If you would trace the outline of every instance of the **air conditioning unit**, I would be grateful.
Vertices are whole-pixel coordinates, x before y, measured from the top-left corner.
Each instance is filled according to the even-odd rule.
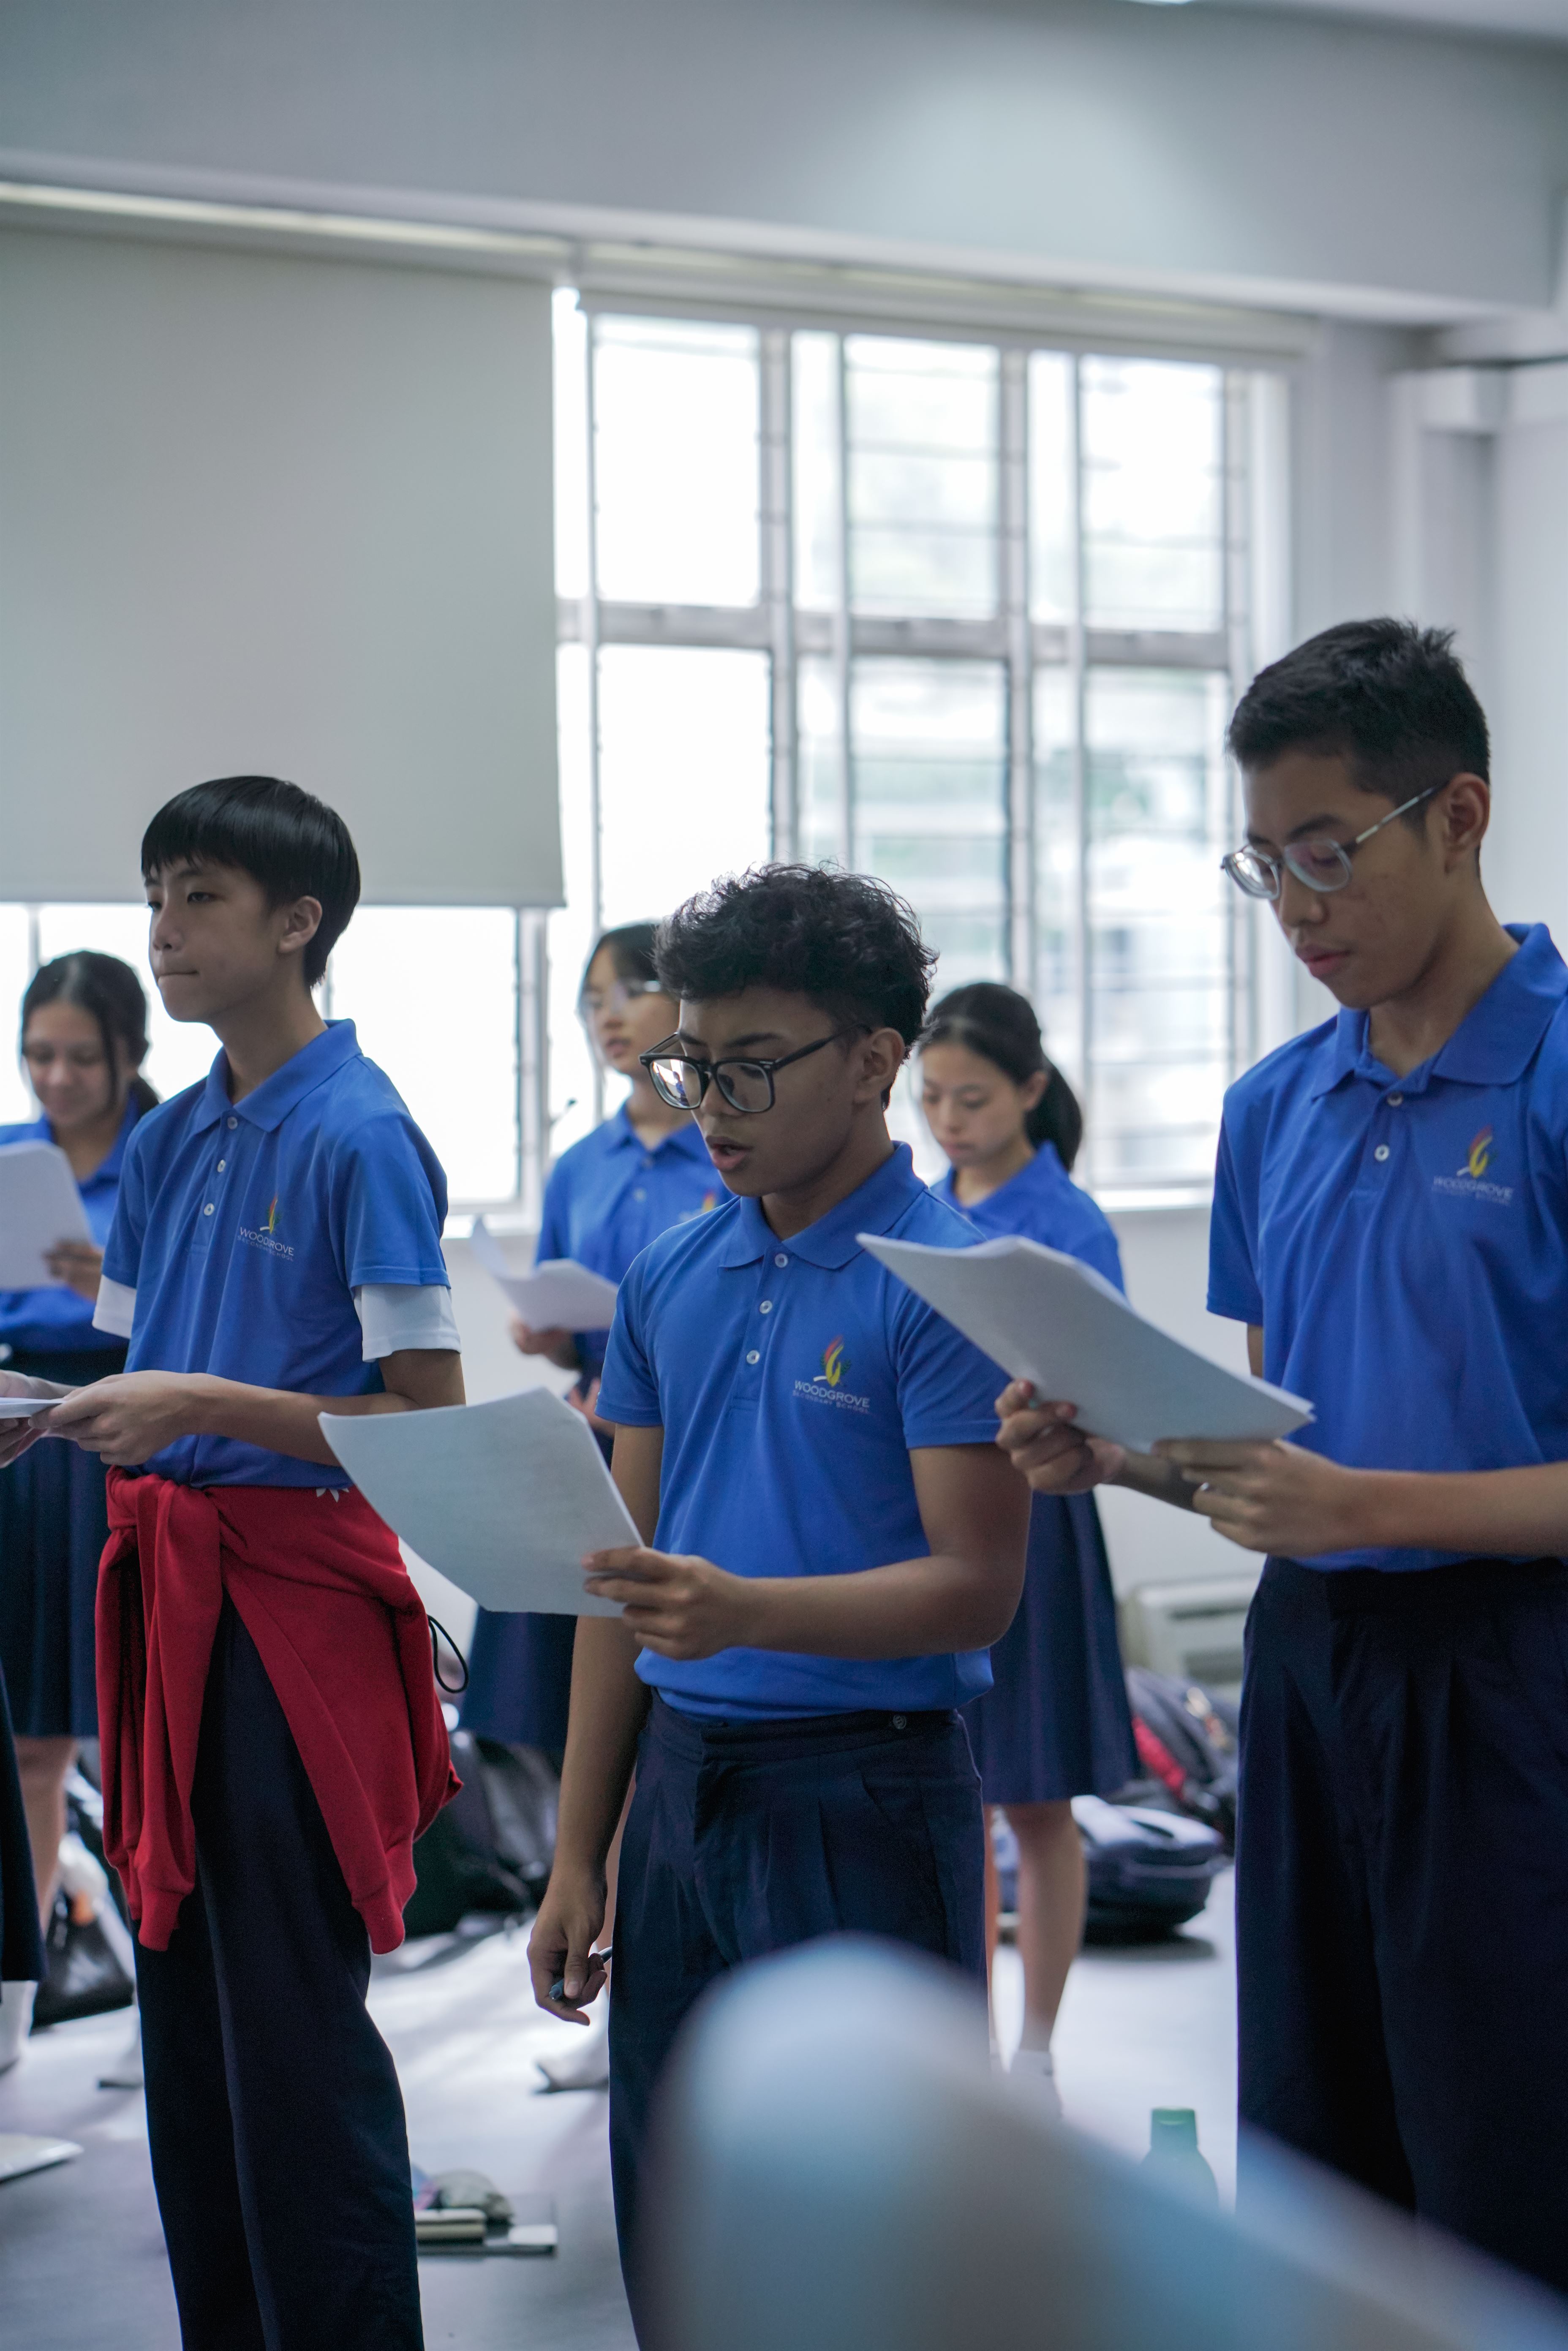
[[[1198,1681],[1225,1693],[1239,1690],[1242,1675],[1244,1623],[1261,1573],[1261,1562],[1256,1569],[1235,1575],[1196,1582],[1143,1584],[1123,1599],[1119,1612],[1122,1645],[1125,1660],[1184,1680]]]

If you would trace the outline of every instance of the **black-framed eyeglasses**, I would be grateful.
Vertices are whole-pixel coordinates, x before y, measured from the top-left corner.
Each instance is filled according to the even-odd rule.
[[[731,1108],[745,1114],[760,1114],[773,1108],[775,1100],[774,1073],[821,1050],[845,1033],[836,1030],[787,1055],[769,1059],[727,1057],[716,1061],[702,1060],[671,1050],[674,1038],[638,1056],[660,1097],[674,1106],[695,1112],[712,1082]]]
[[[1277,901],[1281,893],[1283,867],[1312,890],[1323,894],[1345,888],[1352,877],[1352,857],[1358,848],[1388,825],[1446,787],[1441,783],[1426,789],[1344,844],[1328,837],[1315,837],[1290,844],[1278,858],[1249,845],[1234,852],[1221,861],[1222,870],[1249,896]]]

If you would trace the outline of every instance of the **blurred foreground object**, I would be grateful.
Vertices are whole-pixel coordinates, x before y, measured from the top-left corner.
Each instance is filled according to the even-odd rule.
[[[650,2170],[644,2247],[657,2351],[961,2351],[989,2342],[1022,2351],[1568,2351],[1568,2309],[1312,2168],[1255,2142],[1243,2147],[1243,2213],[1232,2219],[1072,2131],[1050,2124],[988,2069],[984,2006],[936,1967],[886,1945],[836,1938],[746,1969],[705,2001],[671,2068]]]

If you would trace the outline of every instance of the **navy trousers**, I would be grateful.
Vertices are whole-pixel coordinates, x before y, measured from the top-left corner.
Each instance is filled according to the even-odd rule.
[[[618,2234],[634,2314],[637,2188],[651,2101],[664,2062],[687,2012],[714,1979],[747,1960],[839,1931],[891,1938],[947,1960],[984,1988],[983,1834],[979,1785],[964,1725],[956,1713],[859,1713],[789,1719],[775,1724],[706,1721],[680,1713],[655,1698],[639,1748],[636,1785],[620,1857],[610,2035],[611,2145]]]
[[[418,2351],[423,2343],[406,2125],[392,2059],[365,2009],[371,1951],[280,1705],[232,1604],[224,1604],[205,1695],[193,1801],[198,1872],[166,1953],[137,1949],[151,2157],[186,2351]]]
[[[1237,1883],[1241,2119],[1568,2294],[1568,2192],[1563,2179],[1568,2088],[1568,1564],[1471,1561],[1416,1573],[1326,1573],[1270,1558],[1248,1623],[1242,1708]]]

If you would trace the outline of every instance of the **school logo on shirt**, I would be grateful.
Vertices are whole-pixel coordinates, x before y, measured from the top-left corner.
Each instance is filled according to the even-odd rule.
[[[845,1343],[841,1335],[831,1340],[821,1353],[821,1369],[810,1379],[796,1379],[795,1395],[817,1401],[832,1403],[857,1412],[868,1412],[871,1406],[871,1397],[854,1394],[843,1387],[842,1382],[850,1368],[850,1361],[844,1351]]]
[[[240,1240],[285,1260],[293,1260],[295,1254],[294,1247],[278,1235],[278,1196],[275,1195],[270,1202],[265,1225],[253,1228],[240,1228],[237,1236]]]
[[[1492,1164],[1495,1137],[1493,1127],[1487,1125],[1479,1130],[1469,1145],[1464,1164],[1451,1176],[1439,1175],[1433,1178],[1433,1189],[1447,1195],[1473,1197],[1505,1206],[1511,1202],[1514,1188],[1486,1180],[1488,1171]]]
[[[713,1210],[719,1203],[721,1196],[719,1192],[710,1190],[705,1194],[697,1209],[685,1211],[675,1219],[678,1224],[693,1221]]]

